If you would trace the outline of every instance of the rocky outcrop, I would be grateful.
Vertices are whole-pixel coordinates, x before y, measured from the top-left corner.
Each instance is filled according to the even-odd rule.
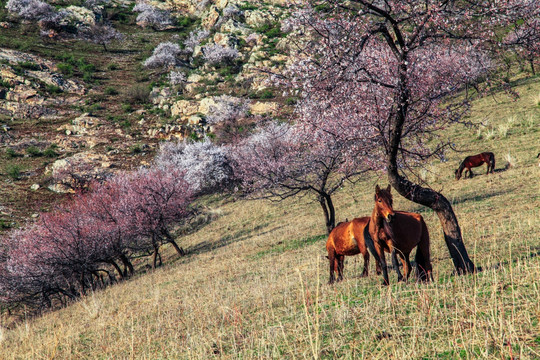
[[[36,118],[45,116],[55,115],[58,105],[69,105],[86,93],[84,86],[71,79],[67,79],[57,72],[58,70],[53,62],[34,55],[13,50],[5,49],[0,49],[0,75],[7,88],[2,89],[4,94],[0,98],[0,112],[8,116]],[[66,97],[56,98],[52,96],[44,96],[47,92],[52,90],[75,96],[78,98]]]
[[[73,192],[84,189],[92,180],[103,180],[111,176],[113,172],[112,164],[109,158],[105,155],[87,152],[82,152],[67,158],[55,161],[48,169],[52,176],[54,183],[49,186],[49,190],[62,193]]]

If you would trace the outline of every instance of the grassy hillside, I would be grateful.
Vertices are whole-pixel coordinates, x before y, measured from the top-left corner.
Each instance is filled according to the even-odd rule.
[[[264,358],[477,359],[540,359],[540,169],[536,156],[540,150],[540,80],[516,81],[515,89],[521,96],[516,102],[501,93],[474,102],[471,118],[487,125],[477,130],[458,125],[445,130],[442,135],[449,136],[464,153],[450,153],[448,163],[434,162],[419,172],[434,188],[444,193],[452,202],[460,223],[467,248],[473,261],[484,270],[474,275],[455,277],[437,217],[431,212],[399,197],[395,198],[395,209],[422,212],[430,229],[435,282],[431,284],[398,284],[392,272],[390,286],[384,288],[372,265],[369,278],[360,278],[362,259],[346,258],[345,280],[333,286],[327,286],[328,272],[324,246],[326,238],[319,206],[306,198],[290,199],[281,203],[209,200],[209,206],[217,209],[218,218],[192,235],[179,239],[189,255],[179,259],[170,250],[165,266],[84,298],[65,309],[27,320],[15,327],[0,333],[0,358],[5,359],[155,359]],[[336,197],[338,220],[368,215],[371,211],[375,184],[386,185],[385,174],[375,174],[353,187],[347,186]],[[453,172],[464,155],[493,150],[497,160],[496,173],[488,176],[482,174],[486,167],[475,169],[476,177],[455,182]]]

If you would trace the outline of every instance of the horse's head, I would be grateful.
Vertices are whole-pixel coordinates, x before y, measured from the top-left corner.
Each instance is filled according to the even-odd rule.
[[[375,198],[374,196],[375,204],[375,208],[377,213],[385,219],[387,223],[391,223],[395,215],[393,208],[393,201],[391,192],[391,188],[390,184],[386,189],[382,189],[376,184],[375,193]]]
[[[464,167],[464,163],[461,163],[458,169],[455,170],[455,179],[458,180],[461,178],[463,170],[465,166]]]

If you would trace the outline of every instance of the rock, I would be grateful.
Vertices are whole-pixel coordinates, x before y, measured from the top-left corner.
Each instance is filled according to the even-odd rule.
[[[229,5],[229,0],[216,0],[216,5],[218,9],[222,10]]]
[[[48,187],[52,191],[64,193],[69,192],[86,187],[93,180],[101,180],[105,179],[111,175],[111,163],[107,156],[88,152],[83,152],[64,159],[56,160],[48,169],[56,183]]]
[[[211,6],[208,12],[203,17],[202,22],[201,24],[204,29],[209,30],[213,28],[217,22],[219,18],[220,15],[218,11],[216,6],[212,5],[214,6]]]
[[[193,101],[184,100],[180,100],[172,104],[171,109],[171,116],[174,117],[185,117],[193,115],[198,112],[198,110],[199,106],[198,106],[197,102]]]
[[[251,113],[255,115],[274,114],[276,114],[279,108],[278,104],[274,102],[254,102],[250,104],[249,108]]]
[[[67,15],[62,21],[62,25],[72,25],[76,26],[85,25],[96,25],[96,15],[90,9],[83,7],[71,5],[65,8]]]
[[[168,98],[172,97],[173,93],[172,89],[169,87],[162,88],[156,87],[154,87],[150,93],[149,97],[152,102],[152,103],[162,105]]]
[[[235,36],[228,34],[220,33],[216,33],[214,36],[214,42],[219,45],[227,47],[234,47],[238,44],[238,40]]]
[[[238,33],[244,36],[249,34],[251,30],[247,28],[241,23],[235,20],[231,19],[230,19],[223,23],[220,27],[220,31],[226,33],[233,33],[238,34]]]
[[[40,185],[38,184],[32,184],[30,187],[31,190],[35,191],[39,189],[40,187]]]
[[[201,124],[203,120],[200,116],[194,115],[192,116],[190,116],[188,120],[188,124],[193,125],[197,125]]]
[[[213,97],[208,97],[203,99],[202,99],[199,104],[198,111],[200,113],[206,115],[210,112],[210,108],[217,105]]]
[[[34,89],[25,85],[20,84],[17,85],[6,94],[6,100],[15,102],[20,103],[26,103],[34,105],[37,104],[41,104],[44,102],[44,98],[38,95],[38,92]]]
[[[262,10],[247,10],[244,14],[246,24],[252,27],[258,27],[271,24],[273,21],[273,19],[270,13],[261,11]]]
[[[66,135],[70,135],[95,134],[95,131],[91,131],[94,129],[101,123],[100,119],[89,115],[88,113],[85,113],[80,116],[72,120],[70,124],[63,125],[56,130],[61,131],[65,131]]]

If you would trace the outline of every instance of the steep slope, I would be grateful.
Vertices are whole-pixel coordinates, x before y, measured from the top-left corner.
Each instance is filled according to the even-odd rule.
[[[540,355],[539,321],[540,303],[539,223],[540,199],[538,153],[540,131],[539,80],[517,80],[514,88],[521,96],[513,102],[503,92],[474,102],[471,118],[487,124],[479,130],[456,126],[445,131],[465,153],[451,153],[448,162],[431,164],[420,174],[452,200],[471,256],[483,270],[475,275],[456,277],[435,214],[397,197],[393,206],[397,209],[421,212],[427,221],[431,236],[435,282],[431,284],[396,284],[392,273],[391,286],[382,288],[372,266],[370,278],[359,278],[363,264],[358,258],[346,258],[344,282],[327,287],[327,264],[324,255],[325,232],[318,206],[307,199],[290,199],[280,203],[208,200],[208,204],[219,209],[220,217],[197,232],[180,240],[189,256],[177,259],[171,250],[164,267],[84,298],[65,309],[31,319],[10,330],[3,329],[0,358],[29,358],[297,358],[508,358],[533,359]],[[385,174],[377,174],[352,187],[346,187],[336,198],[339,219],[368,215],[371,210],[375,183],[386,184]],[[473,179],[454,181],[453,173],[463,156],[493,150],[497,159],[496,174],[486,176],[477,168]]]

